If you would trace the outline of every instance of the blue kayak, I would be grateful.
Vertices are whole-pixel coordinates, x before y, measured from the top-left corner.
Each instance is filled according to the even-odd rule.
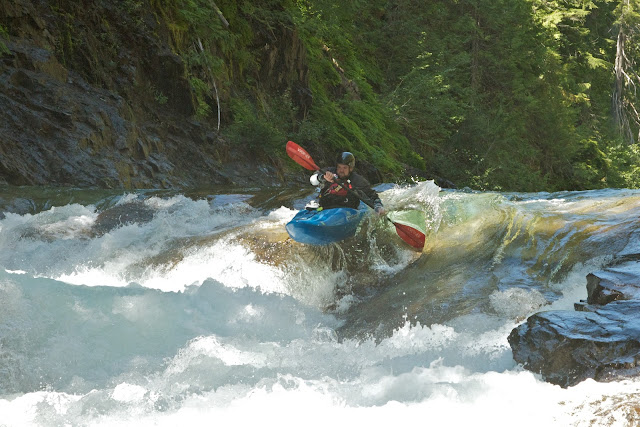
[[[326,245],[346,239],[355,235],[358,226],[361,221],[368,213],[368,209],[365,205],[361,203],[358,209],[344,208],[336,208],[323,210],[309,209],[300,210],[291,221],[286,224],[286,229],[290,237],[294,240],[301,243],[313,245]]]

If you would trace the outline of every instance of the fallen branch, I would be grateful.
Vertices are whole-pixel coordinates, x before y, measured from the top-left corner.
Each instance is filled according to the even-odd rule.
[[[209,65],[207,65],[207,70],[209,71],[209,75],[213,84],[213,85],[215,92],[217,104],[217,118],[218,120],[217,125],[217,129],[218,133],[220,129],[221,116],[221,112],[219,95],[217,87],[213,73]],[[204,52],[204,50],[202,42],[200,38],[198,38],[198,48],[199,46],[201,52]]]
[[[218,16],[224,27],[227,28],[229,27],[229,23],[221,11],[213,0],[210,0],[211,4]]]

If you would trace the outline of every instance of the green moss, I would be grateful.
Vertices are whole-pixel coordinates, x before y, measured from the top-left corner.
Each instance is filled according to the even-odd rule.
[[[5,46],[4,40],[8,39],[8,33],[5,27],[1,25],[0,26],[0,54],[6,53],[10,53],[10,51],[6,45]]]
[[[186,78],[190,85],[197,117],[205,119],[218,109],[213,83],[217,84],[223,117],[222,133],[228,140],[245,145],[260,158],[285,158],[284,143],[289,138],[320,145],[325,154],[344,149],[357,153],[379,168],[387,177],[401,173],[404,163],[424,170],[424,161],[411,147],[401,128],[392,121],[392,115],[378,98],[369,82],[381,83],[384,77],[372,58],[362,59],[362,37],[343,27],[358,10],[351,5],[339,6],[331,2],[322,2],[312,5],[306,2],[272,0],[257,4],[250,1],[216,0],[217,4],[230,26],[226,28],[208,0],[151,0],[158,22],[163,22],[171,32],[174,51],[183,58]],[[292,93],[299,89],[293,80],[286,89],[269,90],[261,74],[265,65],[264,44],[273,42],[276,35],[295,34],[304,46],[308,71],[308,81],[312,102],[301,118],[300,107],[292,102]],[[126,5],[134,12],[138,1],[127,0]],[[289,43],[293,40],[278,40],[276,44]],[[164,99],[156,94],[158,102]]]
[[[124,0],[109,8],[126,22],[115,22],[111,13],[94,13],[99,30],[91,34],[76,24],[82,5],[70,0],[49,1],[55,20],[56,51],[59,61],[109,87],[109,79],[119,72],[120,29],[135,37],[161,37],[182,60],[184,70],[171,74],[189,85],[195,118],[211,123],[213,112],[221,112],[221,132],[232,144],[241,145],[261,159],[286,158],[284,144],[288,138],[312,147],[324,159],[330,159],[336,151],[346,149],[369,161],[389,179],[401,176],[408,165],[465,185],[483,189],[542,190],[595,188],[609,185],[639,187],[637,146],[623,144],[610,117],[616,41],[613,29],[622,24],[616,1],[587,2],[598,7],[575,6],[581,11],[577,16],[572,5],[552,0],[541,6],[539,1],[477,0],[470,2],[416,2],[308,0],[216,0],[218,11],[210,0]],[[170,102],[165,94],[154,88],[162,86],[137,74],[139,88],[149,88],[158,107]],[[632,63],[638,64],[638,34],[629,32],[626,55]],[[6,52],[7,29],[0,26],[0,52]],[[637,135],[637,122],[631,127]]]
[[[257,109],[255,105],[253,105],[245,99],[239,99],[232,102],[231,107],[233,118],[233,123],[224,129],[223,134],[228,140],[236,144],[240,144],[247,149],[247,153],[251,153],[257,158],[265,158],[279,154],[284,136],[275,126],[271,125]]]
[[[549,25],[549,18],[565,6],[550,1],[547,8],[534,9],[531,2],[477,0],[473,9],[457,2],[400,2],[392,6],[385,0],[342,2],[330,0],[262,0],[217,0],[218,12],[209,0],[150,0],[158,21],[171,31],[172,47],[183,60],[197,118],[205,119],[220,108],[222,115],[222,133],[234,144],[242,144],[259,158],[286,158],[284,143],[288,138],[312,147],[325,159],[339,150],[351,150],[377,167],[387,179],[399,177],[408,165],[475,188],[533,191],[543,189],[590,188],[610,184],[634,186],[638,175],[632,161],[638,156],[631,148],[616,144],[617,138],[603,129],[612,127],[606,120],[610,107],[611,72],[608,67],[615,47],[605,28],[610,28],[613,3],[583,13],[577,23],[560,16],[562,26]],[[122,2],[130,15],[142,13],[139,0]],[[300,42],[305,55],[287,49]],[[302,92],[310,94],[303,103],[297,95]],[[71,38],[64,51],[75,49]],[[219,103],[214,94],[214,82],[218,91]],[[475,42],[478,52],[469,48]],[[225,26],[219,12],[230,25]]]

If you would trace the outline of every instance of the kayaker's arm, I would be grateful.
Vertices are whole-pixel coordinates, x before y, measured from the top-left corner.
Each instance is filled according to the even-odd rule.
[[[378,215],[385,215],[386,211],[380,198],[377,192],[373,189],[368,181],[362,176],[353,174],[351,181],[355,190],[357,190],[357,194],[360,199],[363,200],[363,197],[369,200],[364,202],[369,205]]]
[[[364,181],[367,185],[359,187],[354,185],[353,187],[348,180],[347,182],[342,181],[337,177],[335,177],[336,180],[346,186],[347,190],[350,192],[363,202],[373,209],[378,215],[382,216],[386,214],[386,211],[376,191],[372,189],[368,183],[368,181]]]
[[[322,170],[318,170],[314,174],[310,176],[310,183],[315,186],[323,186],[326,182],[326,180],[323,175],[323,171]]]
[[[371,191],[367,196],[372,202],[373,208],[376,213],[376,214],[381,215],[381,216],[386,214],[386,211],[383,205],[381,200],[375,191],[376,190],[371,190]]]
[[[333,183],[339,178],[331,171],[324,169],[319,170],[310,177],[310,181],[312,185],[317,186],[323,186],[327,181]]]
[[[377,214],[381,216],[386,214],[386,211],[380,199],[379,198],[375,200],[374,201],[374,209]]]

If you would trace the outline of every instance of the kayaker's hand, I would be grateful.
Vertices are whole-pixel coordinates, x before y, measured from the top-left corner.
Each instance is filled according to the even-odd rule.
[[[324,173],[324,179],[329,182],[333,183],[334,181],[335,176],[332,172],[328,171]]]
[[[375,211],[377,215],[382,216],[386,215],[386,211],[383,206],[379,206],[375,208]]]

